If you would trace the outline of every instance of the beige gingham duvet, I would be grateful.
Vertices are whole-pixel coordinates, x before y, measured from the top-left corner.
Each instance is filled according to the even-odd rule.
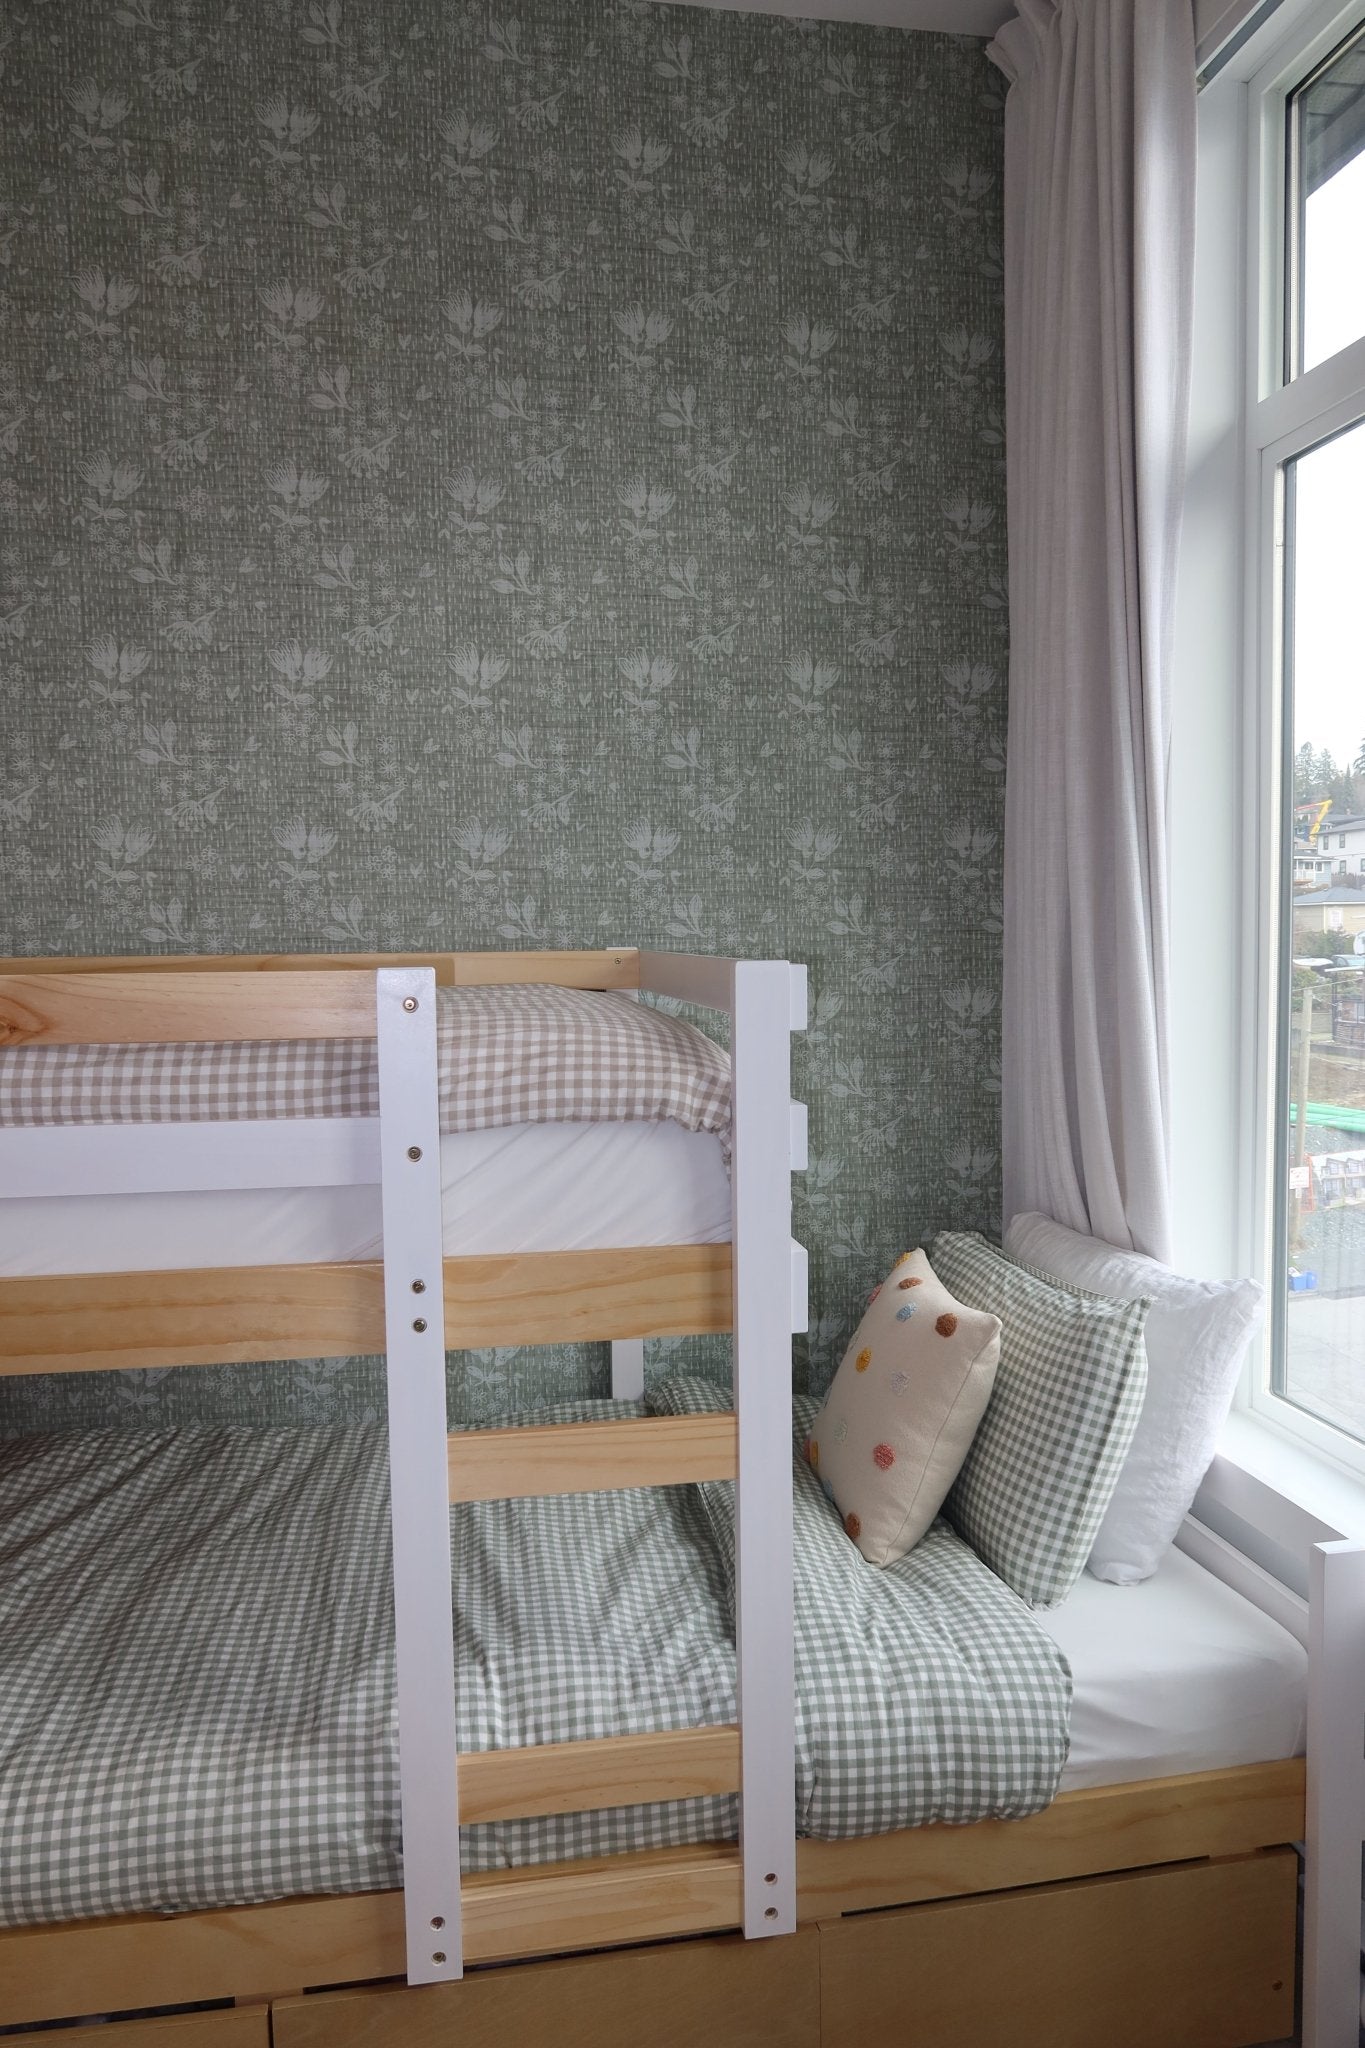
[[[687,1022],[622,995],[535,984],[438,989],[438,1063],[442,1131],[458,1132],[525,1123],[674,1120],[688,1130],[713,1133],[729,1146],[731,1069],[723,1050]],[[379,1112],[375,1046],[368,1039],[168,1045],[23,1047],[0,1051],[0,1126],[374,1116]]]

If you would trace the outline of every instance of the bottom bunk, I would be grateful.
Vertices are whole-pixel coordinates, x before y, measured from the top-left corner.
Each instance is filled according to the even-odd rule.
[[[1243,2048],[1285,2037],[1293,2019],[1297,1858],[1287,1845],[1303,1836],[1304,1764],[1291,1760],[1062,1794],[1047,1810],[1026,1819],[906,1830],[860,1841],[799,1844],[799,1933],[776,1943],[667,1938],[737,1927],[742,1904],[737,1852],[705,1845],[472,1877],[463,1888],[470,1961],[590,1952],[570,1960],[473,1970],[457,1985],[417,1988],[376,1982],[402,1974],[405,1949],[401,1892],[295,1899],[179,1916],[134,1916],[0,1932],[0,2011],[7,2022],[216,1999],[271,2003],[275,2048],[421,2048],[458,2039],[462,2048],[587,2048],[614,2041],[692,2042],[710,2033],[727,2048],[779,2048],[874,2041],[888,2048],[1109,2048]],[[157,2048],[151,2028],[186,2029],[183,2048],[210,2048],[233,2014],[204,2013],[181,2021],[128,2022],[110,2038],[129,2048]]]
[[[384,1439],[359,1431],[208,1430],[28,1439],[1,1447],[0,1684],[13,1707],[0,1756],[0,2026],[209,1999],[278,2000],[275,2041],[321,2039],[322,1988],[396,1976],[403,1971]],[[798,1912],[819,1928],[822,1985],[846,1968],[863,2039],[893,2040],[876,1962],[940,1911],[929,1953],[963,1942],[1071,1944],[1123,1912],[1156,1916],[1241,1955],[1242,1927],[1258,1928],[1253,1978],[1280,2017],[1293,1960],[1294,1859],[1268,1853],[1303,1836],[1304,1652],[1279,1626],[1178,1552],[1143,1588],[1084,1582],[1052,1616],[1034,1618],[944,1526],[887,1572],[866,1569],[802,1460],[797,1460]],[[741,1868],[736,1848],[731,1487],[714,1484],[462,1506],[455,1519],[467,1957],[471,1965],[716,1933],[741,1923]],[[401,1994],[472,2029],[492,1978],[476,1970],[466,1983]],[[727,1970],[751,1973],[797,1971],[804,1935],[743,1945]],[[623,1733],[590,1780],[565,1781],[573,1743]],[[694,1382],[656,1389],[654,1401],[688,1413],[717,1399]],[[366,2004],[356,2041],[397,2038]],[[1241,2031],[1197,2036],[1201,2048],[1266,2038]],[[552,1800],[535,1771],[548,1757],[561,1783]]]

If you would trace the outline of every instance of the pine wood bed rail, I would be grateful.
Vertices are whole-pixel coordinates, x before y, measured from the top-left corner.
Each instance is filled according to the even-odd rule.
[[[337,1039],[373,1039],[376,1034],[374,976],[360,971],[223,973],[210,976],[180,972],[8,975],[0,977],[0,1047]]]
[[[377,1262],[0,1278],[0,1375],[169,1367],[381,1354],[385,1345],[383,1267]],[[608,1341],[687,1333],[726,1333],[732,1326],[732,1255],[729,1243],[560,1253],[446,1258],[443,1262],[446,1341],[451,1350],[513,1344]]]
[[[664,1416],[451,1433],[448,1442],[450,1502],[462,1503],[735,1479],[738,1465],[738,1420],[732,1411],[710,1414]]]
[[[848,1842],[803,1840],[797,1846],[799,1917],[804,1922],[912,1903],[1052,1884],[1069,1879],[1207,1859],[1236,1858],[1302,1838],[1305,1764],[1298,1759],[1067,1793],[1026,1819],[924,1827]],[[266,1999],[301,1989],[400,1976],[405,1962],[404,1893],[395,1891],[299,1899],[171,1916],[140,1915],[0,1931],[0,2025],[105,2011],[227,1997]],[[735,1927],[741,1919],[741,1873],[737,1851],[729,1845],[703,1845],[470,1876],[463,1885],[467,1958],[482,1961],[613,1946]]]
[[[740,1777],[739,1728],[735,1725],[719,1725],[502,1750],[461,1753],[458,1761],[462,1825],[604,1809],[622,1805],[724,1795],[738,1792]]]
[[[0,958],[0,978],[92,974],[241,974],[265,972],[342,972],[360,970],[371,976],[380,967],[424,966],[433,968],[438,986],[506,984],[536,982],[595,990],[630,990],[640,987],[640,952],[633,947],[599,949],[496,952],[407,952],[387,953],[110,956]]]

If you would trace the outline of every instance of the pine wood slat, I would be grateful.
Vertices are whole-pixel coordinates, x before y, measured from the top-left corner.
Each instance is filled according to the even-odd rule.
[[[451,1503],[556,1495],[646,1486],[662,1486],[736,1477],[738,1451],[737,1418],[731,1413],[651,1417],[452,1433],[447,1444]]]
[[[116,1369],[378,1354],[385,1348],[382,1268],[378,1261],[133,1273],[0,1278],[0,1374]],[[577,1341],[728,1331],[731,1323],[731,1246],[715,1244],[446,1259],[444,1263],[446,1338],[452,1350],[502,1344]]]
[[[720,1332],[732,1328],[731,1247],[729,1243],[484,1256],[445,1261],[445,1308],[448,1344],[465,1348]]]
[[[148,971],[128,973],[9,975],[0,980],[0,1046],[161,1043],[371,1038],[376,1037],[375,984],[371,972],[330,970],[269,973]]]
[[[446,1344],[474,1350],[489,1343],[599,1343],[615,1337],[665,1337],[731,1328],[731,1247],[727,1245],[634,1245],[612,1251],[515,1251],[446,1262]]]
[[[1305,1764],[1297,1759],[1080,1790],[1060,1795],[1048,1808],[1024,1819],[922,1827],[865,1839],[798,1842],[798,1878],[802,1917],[826,1917],[913,1902],[1023,1886],[1189,1858],[1225,1857],[1303,1839],[1305,1820]]]
[[[263,2003],[241,2008],[118,2022],[101,2028],[98,2037],[102,2048],[271,2048],[271,2025],[268,2005]],[[54,2048],[51,2030],[5,2035],[5,2048],[40,2048]]]
[[[138,973],[193,973],[200,974],[363,970],[371,974],[379,967],[429,966],[434,969],[438,985],[453,985],[455,954],[436,952],[404,952],[388,954],[357,952],[353,953],[323,953],[121,956],[51,956],[0,959],[0,977],[22,975]]]
[[[1240,2048],[1285,2037],[1293,2025],[1297,1857],[1288,1847],[1222,1862],[1200,1862],[845,1919],[819,1927],[823,2048],[1082,2048]]]
[[[170,1917],[147,1915],[0,1931],[0,2025],[205,1999],[288,1995],[307,1987],[400,1976],[406,1967],[403,1894],[395,1891],[298,1899]],[[461,1885],[465,1957],[472,1963],[727,1930],[741,1921],[739,1856],[733,1847],[704,1845],[568,1864],[477,1874]]]
[[[733,1725],[714,1726],[464,1754],[459,1757],[459,1802],[461,1823],[466,1824],[604,1809],[620,1805],[724,1795],[738,1790],[740,1765],[739,1730]]]
[[[466,1960],[477,1962],[556,1953],[737,1927],[743,1914],[739,1850],[729,1845],[706,1844],[541,1868],[484,1872],[464,1881],[462,1888]]]
[[[601,991],[639,988],[639,953],[631,947],[600,951],[535,951],[496,953],[458,953],[452,956],[454,964],[453,980],[458,985],[497,984],[536,982]]]
[[[749,1942],[726,1936],[472,1972],[460,1983],[412,1991],[401,1987],[361,1988],[277,2003],[272,2012],[274,2048],[489,2048],[693,2048],[710,2041],[722,2048],[819,2048],[819,1935],[813,1926],[781,1940]]]
[[[222,973],[373,971],[379,967],[433,966],[438,986],[536,982],[598,990],[639,988],[639,951],[630,947],[598,950],[560,950],[462,953],[440,952],[178,956],[50,957],[0,959],[0,977],[105,974]]]
[[[165,1272],[0,1278],[0,1374],[82,1371],[375,1354],[384,1349],[383,1268],[377,1263],[215,1268]]]

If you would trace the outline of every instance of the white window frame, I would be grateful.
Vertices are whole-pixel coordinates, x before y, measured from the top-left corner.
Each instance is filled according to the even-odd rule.
[[[1243,1071],[1248,1075],[1238,1177],[1244,1193],[1240,1231],[1246,1262],[1267,1288],[1268,1325],[1249,1362],[1241,1402],[1257,1419],[1355,1471],[1365,1471],[1365,1445],[1270,1391],[1273,1321],[1287,1314],[1284,1276],[1275,1254],[1277,1123],[1285,1113],[1280,1044],[1284,838],[1283,549],[1283,466],[1365,415],[1365,337],[1288,382],[1284,377],[1286,103],[1295,86],[1365,19],[1365,0],[1322,0],[1306,5],[1288,1],[1249,50],[1256,67],[1244,81],[1245,100],[1243,449],[1246,521],[1243,536],[1244,658],[1250,714],[1244,725],[1243,949],[1240,982],[1245,999]]]
[[[1220,1279],[1248,1271],[1263,1281],[1272,1311],[1285,1313],[1284,1278],[1272,1266],[1274,1117],[1279,1114],[1275,1068],[1281,872],[1290,850],[1283,831],[1278,565],[1274,553],[1278,466],[1365,413],[1365,338],[1286,385],[1283,379],[1284,106],[1289,90],[1365,16],[1365,0],[1284,0],[1240,45],[1200,93],[1193,399],[1174,653],[1170,798],[1172,1027],[1170,1074],[1174,1260],[1182,1269]],[[1278,1440],[1286,1457],[1307,1451],[1358,1482],[1365,1473],[1365,1446],[1268,1392],[1268,1330],[1252,1347],[1231,1428]],[[1326,845],[1316,847],[1324,885],[1336,880]]]

